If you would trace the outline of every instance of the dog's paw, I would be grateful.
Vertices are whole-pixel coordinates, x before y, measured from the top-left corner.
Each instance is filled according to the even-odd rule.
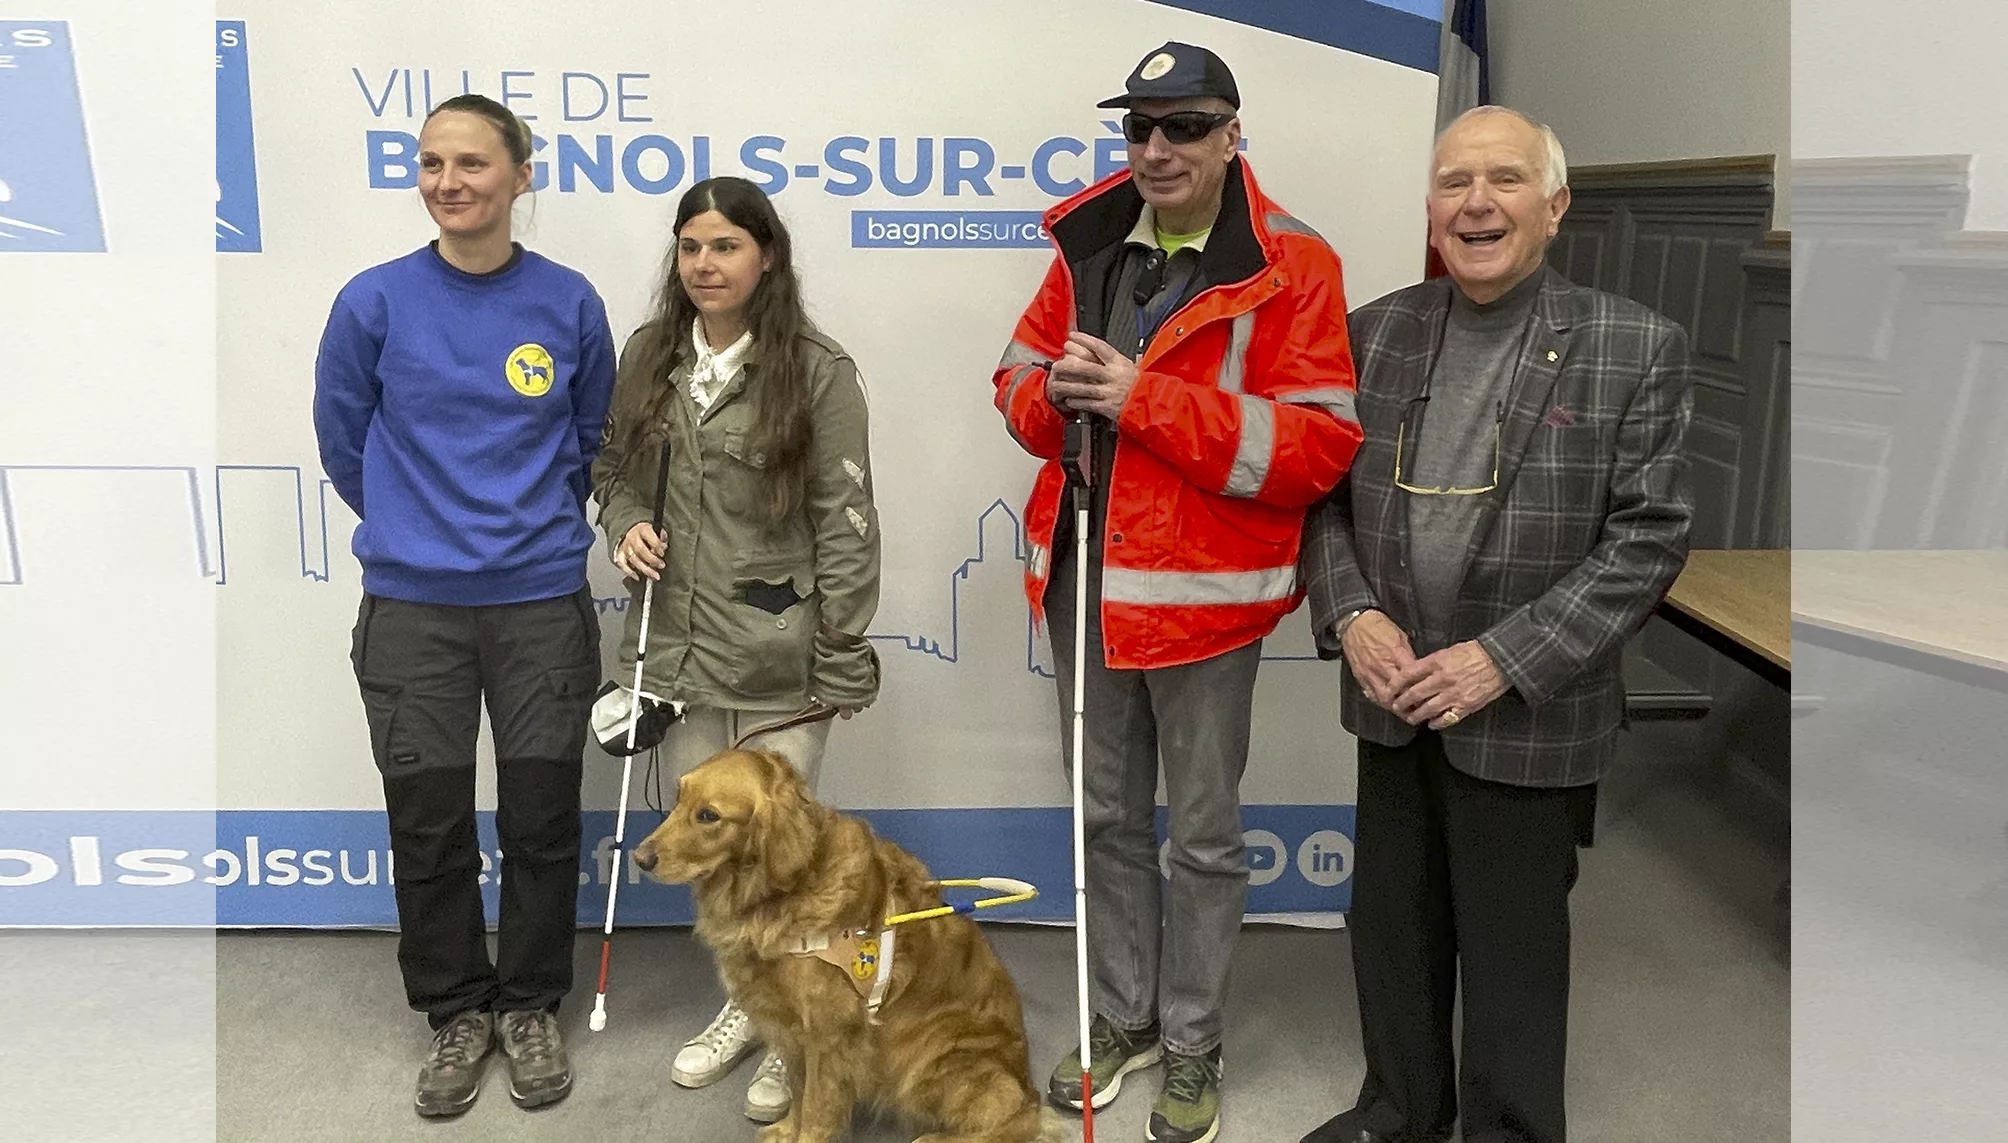
[[[797,1122],[791,1114],[779,1122],[760,1128],[755,1134],[756,1143],[797,1143],[799,1135]]]

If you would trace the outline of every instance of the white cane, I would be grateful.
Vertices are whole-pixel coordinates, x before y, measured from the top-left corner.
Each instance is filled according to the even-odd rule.
[[[639,721],[643,709],[642,686],[653,593],[658,581],[642,577],[642,605],[635,659],[633,687],[613,848],[603,932],[603,943],[595,1004],[589,1019],[589,1028],[596,1033],[606,1026],[606,996],[611,944],[618,890],[623,874],[623,845],[632,767]],[[652,535],[660,535],[671,453],[669,441],[665,440],[660,453],[656,496],[651,523]]]
[[[1087,897],[1084,812],[1084,725],[1088,613],[1088,573],[1091,490],[1094,473],[1092,441],[1093,427],[1086,413],[1067,426],[1064,463],[1074,499],[1076,545],[1073,668],[1072,787],[1072,838],[1075,885],[1076,953],[1079,1041],[1082,1076],[1083,1143],[1093,1143],[1093,1087],[1091,1074],[1089,981],[1086,906]]]

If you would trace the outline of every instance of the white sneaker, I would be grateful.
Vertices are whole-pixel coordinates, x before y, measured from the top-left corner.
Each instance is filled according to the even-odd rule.
[[[775,1123],[788,1113],[792,1100],[785,1063],[778,1055],[770,1052],[762,1061],[747,1092],[745,1114],[751,1120],[762,1123]]]
[[[701,1088],[716,1082],[732,1070],[757,1045],[753,1030],[745,1012],[729,1000],[708,1027],[682,1047],[672,1064],[671,1077],[676,1084],[688,1088]]]

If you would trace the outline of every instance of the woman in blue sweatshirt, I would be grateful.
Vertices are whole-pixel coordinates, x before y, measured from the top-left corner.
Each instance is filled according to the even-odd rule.
[[[600,638],[585,564],[594,536],[584,510],[615,374],[604,303],[584,277],[511,241],[511,205],[530,188],[530,131],[511,111],[481,95],[446,100],[428,116],[419,139],[419,193],[440,234],[429,246],[360,273],[339,292],[318,351],[313,412],[322,463],[331,483],[360,520],[352,541],[364,589],[351,652],[388,808],[400,926],[399,961],[410,1006],[426,1014],[435,1036],[418,1078],[415,1106],[422,1116],[458,1115],[474,1103],[489,1047],[499,1042],[509,1060],[511,1098],[527,1108],[564,1098],[572,1076],[553,1013],[570,988],[579,872],[582,759],[589,708],[600,678]],[[498,956],[492,964],[485,943],[474,791],[478,716],[485,700],[495,743],[498,841],[502,852]]]
[[[642,689],[689,708],[662,739],[669,768],[679,774],[739,740],[785,757],[814,786],[830,721],[778,728],[790,716],[814,707],[851,713],[873,703],[879,687],[879,662],[865,634],[879,599],[880,541],[871,480],[866,399],[854,362],[838,343],[816,330],[804,312],[789,234],[764,192],[744,178],[719,177],[697,183],[680,200],[655,318],[631,336],[622,353],[606,445],[594,469],[596,498],[615,561],[635,595],[620,644],[621,680],[631,680],[642,590],[655,591]],[[670,1069],[674,1082],[696,1088],[721,1079],[756,1046],[746,1015],[729,1001],[709,1027],[682,1048]],[[765,1123],[782,1118],[791,1102],[784,1065],[770,1050],[747,1091],[746,1114]],[[672,457],[666,489],[656,488],[664,441]],[[663,531],[650,524],[658,496],[663,506]]]

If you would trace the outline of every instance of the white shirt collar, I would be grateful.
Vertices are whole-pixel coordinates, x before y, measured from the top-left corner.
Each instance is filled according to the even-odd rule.
[[[754,339],[750,329],[724,350],[713,350],[706,339],[700,317],[693,318],[692,341],[696,356],[691,371],[690,390],[701,409],[708,409],[731,380],[740,372]]]

